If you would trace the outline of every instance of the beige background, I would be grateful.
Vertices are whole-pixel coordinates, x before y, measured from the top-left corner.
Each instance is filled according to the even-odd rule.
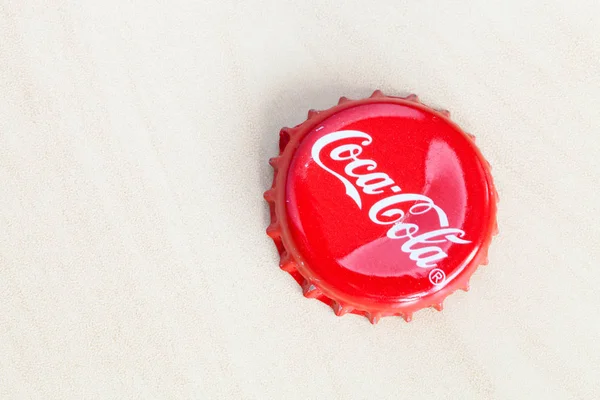
[[[144,0],[66,1],[0,0],[0,399],[600,399],[599,248],[600,179],[600,12],[597,1],[260,1]],[[412,323],[386,318],[375,327],[356,315],[337,318],[323,304],[305,299],[290,277],[278,269],[276,251],[264,233],[268,210],[261,196],[272,178],[267,159],[276,153],[278,128],[301,122],[309,108],[327,108],[341,96],[364,97],[377,87],[393,94],[418,93],[426,104],[449,108],[457,122],[478,137],[478,144],[491,163],[501,198],[499,217],[501,234],[491,248],[490,265],[475,273],[471,292],[451,295],[442,314],[428,310],[417,313]]]

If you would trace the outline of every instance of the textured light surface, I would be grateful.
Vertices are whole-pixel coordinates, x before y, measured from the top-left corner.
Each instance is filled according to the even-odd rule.
[[[379,1],[64,1],[4,0],[0,2],[0,399],[95,399],[132,398],[155,399],[596,399],[600,397],[599,245],[600,179],[600,64],[599,9],[596,1],[510,1],[499,2]],[[501,234],[492,243],[489,265],[473,275],[471,292],[450,295],[442,313],[431,310],[416,313],[411,323],[388,317],[375,326],[356,316],[337,317],[325,305],[303,298],[299,286],[277,267],[277,253],[264,231],[270,218],[262,193],[269,187],[272,171],[266,160],[276,154],[279,127],[303,122],[308,108],[326,109],[341,96],[365,97],[378,88],[392,94],[417,93],[425,104],[450,110],[456,123],[477,136],[477,143],[492,166],[501,201],[498,215]]]

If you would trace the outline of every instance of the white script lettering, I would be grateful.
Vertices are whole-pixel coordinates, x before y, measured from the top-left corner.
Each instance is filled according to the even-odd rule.
[[[465,231],[449,227],[449,222],[446,213],[430,198],[422,194],[402,193],[400,187],[388,174],[376,171],[377,163],[372,160],[359,158],[363,151],[363,147],[370,145],[373,141],[372,137],[366,133],[354,130],[344,130],[327,134],[316,141],[312,148],[311,154],[316,163],[324,170],[331,174],[341,181],[345,188],[346,193],[362,210],[362,199],[357,187],[366,195],[376,195],[385,193],[385,189],[389,189],[393,194],[375,202],[368,211],[368,217],[374,223],[380,225],[392,225],[387,232],[387,237],[391,239],[406,239],[401,248],[418,267],[429,268],[436,266],[438,262],[447,257],[446,253],[437,245],[448,242],[459,244],[471,243],[463,238]],[[415,223],[403,222],[407,212],[412,215],[420,215],[430,212],[434,212],[439,222],[439,229],[427,232],[420,232],[420,227]],[[323,149],[329,145],[344,140],[346,143],[348,139],[354,139],[354,143],[341,144],[329,151],[328,156],[332,161],[347,162],[343,169],[345,176],[326,166],[322,159]],[[406,203],[414,203],[407,210],[401,206]],[[350,179],[354,180],[353,184]]]

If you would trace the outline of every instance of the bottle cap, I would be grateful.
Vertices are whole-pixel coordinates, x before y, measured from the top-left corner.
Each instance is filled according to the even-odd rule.
[[[448,112],[427,108],[414,94],[404,98],[386,96],[377,90],[371,97],[360,100],[341,98],[337,106],[323,111],[309,110],[307,121],[293,128],[283,128],[280,133],[280,155],[270,160],[275,172],[272,186],[264,195],[270,205],[271,222],[266,232],[274,241],[280,254],[280,267],[291,274],[302,287],[305,297],[315,298],[331,306],[337,316],[349,313],[364,315],[374,324],[383,316],[398,315],[409,321],[416,310],[430,306],[441,311],[444,298],[457,289],[468,290],[470,277],[478,266],[487,263],[488,246],[497,232],[496,213],[497,193],[494,187],[488,163],[475,145],[474,137],[464,132],[450,120]]]

